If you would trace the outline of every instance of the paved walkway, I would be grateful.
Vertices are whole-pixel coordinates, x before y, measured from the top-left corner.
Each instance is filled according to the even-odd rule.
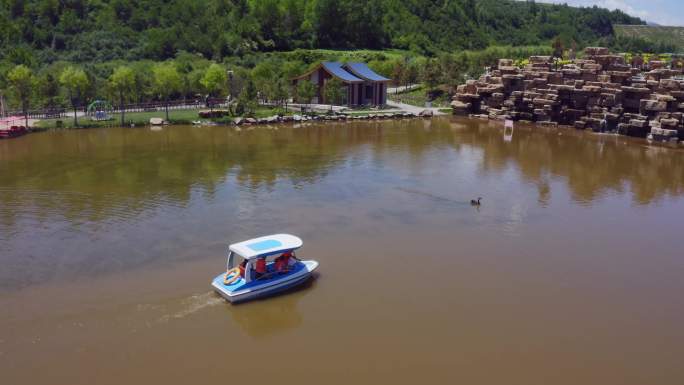
[[[397,108],[409,113],[418,114],[425,110],[429,110],[432,111],[433,115],[445,115],[444,113],[439,111],[439,108],[433,107],[430,108],[424,107],[415,106],[403,103],[393,102],[395,101],[388,100],[387,105],[394,108]]]
[[[387,88],[387,92],[388,94],[392,94],[410,91],[417,88],[421,87],[421,84],[410,84],[410,85],[395,87],[389,87]]]
[[[384,113],[405,112],[417,114],[425,110],[431,110],[434,115],[446,115],[438,110],[440,109],[436,107],[431,107],[431,108],[415,106],[403,103],[387,100],[387,106],[392,107],[392,110],[388,109],[384,110],[375,110],[371,109],[363,111],[372,114]],[[330,105],[324,104],[301,104],[294,103],[288,104],[288,108],[292,111],[296,111],[303,107],[307,109],[325,113],[330,110]],[[351,110],[346,106],[341,106],[333,105],[333,111],[338,113],[347,112],[353,112],[358,113],[362,111]]]
[[[303,107],[308,110],[311,110],[324,113],[330,111],[330,104],[303,104],[291,103],[293,104],[288,104],[288,108],[292,108],[293,111],[299,109]],[[334,112],[339,113],[348,110],[348,107],[346,106],[333,105],[332,108]]]

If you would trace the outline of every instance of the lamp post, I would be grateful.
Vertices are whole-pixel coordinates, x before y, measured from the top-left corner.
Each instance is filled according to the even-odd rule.
[[[227,73],[229,81],[229,100],[233,101],[233,81],[234,71],[232,70],[227,70]]]
[[[226,108],[231,115],[232,113],[231,105],[234,99],[233,92],[233,83],[234,71],[232,70],[227,70],[227,73],[229,81],[229,94]]]

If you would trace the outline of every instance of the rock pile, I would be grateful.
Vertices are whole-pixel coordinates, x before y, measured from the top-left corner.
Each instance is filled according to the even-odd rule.
[[[295,122],[295,123],[313,121],[340,121],[363,120],[390,119],[401,119],[423,117],[428,117],[432,116],[431,111],[427,110],[430,114],[416,114],[404,112],[390,113],[384,113],[357,115],[342,114],[322,115],[283,115],[275,115],[263,118],[243,118],[241,117],[233,119],[233,125],[269,124]]]
[[[681,70],[667,69],[664,62],[654,61],[648,63],[649,71],[645,72],[625,62],[624,56],[612,54],[605,47],[590,47],[585,50],[585,58],[575,60],[568,64],[556,66],[550,56],[532,56],[524,68],[515,67],[512,60],[501,59],[497,68],[476,80],[470,80],[459,86],[451,106],[455,114],[474,115],[491,119],[506,119],[531,121],[546,125],[571,125],[579,129],[590,129],[594,131],[614,131],[626,135],[645,137],[650,134],[655,140],[684,140],[684,77]]]

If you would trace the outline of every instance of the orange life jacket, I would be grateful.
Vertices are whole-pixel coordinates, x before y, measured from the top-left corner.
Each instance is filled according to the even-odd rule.
[[[275,264],[276,271],[282,271],[285,269],[286,265],[285,259],[282,257],[278,257],[280,258],[276,259]]]
[[[266,272],[266,262],[264,258],[260,258],[256,260],[255,270],[256,272],[261,274],[265,274]]]

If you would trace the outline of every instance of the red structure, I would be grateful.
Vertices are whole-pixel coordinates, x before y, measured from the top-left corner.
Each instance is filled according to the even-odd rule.
[[[28,131],[24,124],[24,119],[20,117],[8,117],[10,118],[0,119],[0,138],[11,138],[23,135],[27,133]]]
[[[314,84],[316,92],[312,102],[316,104],[329,104],[325,99],[324,89],[326,84],[330,79],[335,78],[339,79],[345,86],[346,90],[343,103],[351,107],[370,106],[381,106],[386,104],[387,98],[387,84],[391,81],[374,72],[364,63],[351,62],[347,63],[333,62],[322,62],[312,70],[294,79],[292,83],[296,86],[303,81],[309,81]]]

